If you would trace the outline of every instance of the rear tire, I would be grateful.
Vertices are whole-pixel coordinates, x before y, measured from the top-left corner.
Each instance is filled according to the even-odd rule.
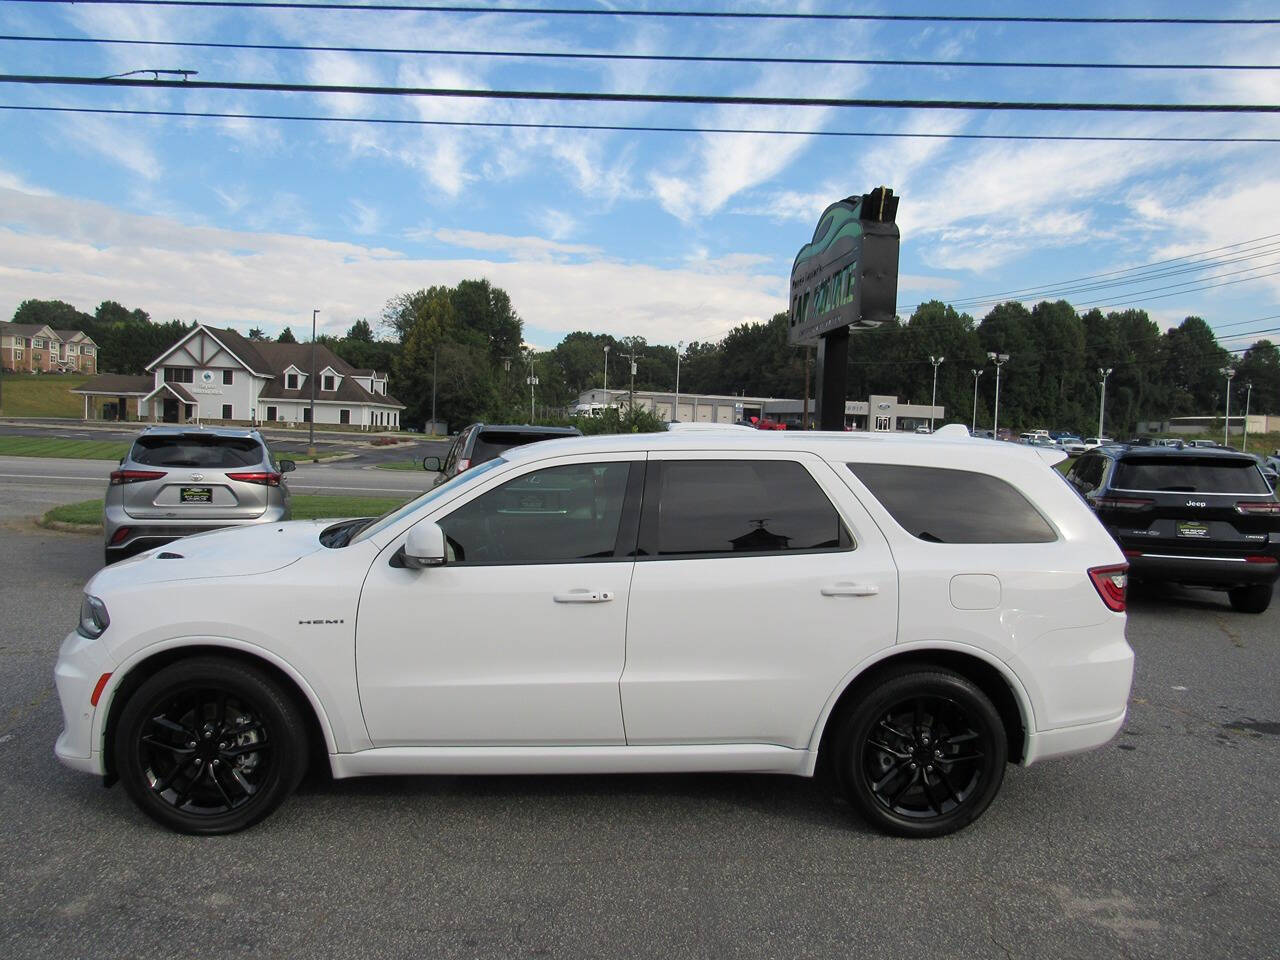
[[[1254,614],[1260,614],[1267,610],[1271,602],[1273,591],[1273,584],[1238,587],[1228,590],[1228,598],[1232,608],[1239,612]]]
[[[270,814],[295,789],[307,766],[307,733],[303,718],[291,696],[267,673],[251,665],[219,657],[201,656],[171,664],[143,682],[123,706],[112,744],[116,770],[127,793],[148,817],[181,833],[208,835],[231,833],[246,828]]]
[[[910,667],[878,679],[843,720],[836,742],[834,768],[845,795],[871,825],[886,833],[915,838],[936,837],[955,832],[977,819],[987,808],[1000,788],[1007,759],[1007,736],[997,710],[986,695],[967,678],[947,670]]]

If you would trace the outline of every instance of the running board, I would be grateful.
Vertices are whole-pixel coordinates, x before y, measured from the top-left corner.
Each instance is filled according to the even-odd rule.
[[[810,751],[765,744],[678,745],[528,747],[512,746],[482,747],[386,747],[329,756],[334,779],[364,776],[389,775],[509,775],[741,772],[812,776],[813,765]]]

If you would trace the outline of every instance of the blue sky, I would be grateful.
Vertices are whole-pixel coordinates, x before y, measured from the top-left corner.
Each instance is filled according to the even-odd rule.
[[[28,297],[64,299],[88,310],[107,297],[170,318],[268,329],[307,327],[314,306],[326,331],[340,334],[356,317],[376,318],[387,298],[418,287],[484,276],[510,291],[532,345],[551,346],[567,331],[584,329],[663,342],[717,339],[734,325],[785,310],[791,261],[829,202],[886,183],[902,196],[900,310],[925,299],[962,300],[1129,267],[1280,233],[1280,170],[1274,145],[1013,142],[397,127],[362,124],[121,117],[0,111],[0,318]],[[424,48],[733,55],[1249,63],[1280,63],[1280,27],[812,23],[51,5],[3,0],[0,15],[5,35]],[[560,61],[441,56],[265,51],[0,41],[1,72],[98,76],[145,68],[190,68],[207,80],[840,97],[1280,103],[1280,73],[1044,70]],[[0,88],[0,103],[404,118],[914,132],[1280,136],[1280,117],[928,111],[547,103],[191,91],[8,87]],[[1206,273],[1259,279],[1139,302],[1144,290],[1182,277],[1074,297],[1121,309],[1127,296],[1166,326],[1194,312],[1216,326],[1279,314],[1280,249]],[[1272,16],[1271,3],[1121,3],[1072,3],[1071,15]],[[921,3],[907,12],[1045,13],[1039,3]],[[841,3],[702,2],[697,9],[841,11]],[[681,3],[628,0],[616,7],[674,9]]]

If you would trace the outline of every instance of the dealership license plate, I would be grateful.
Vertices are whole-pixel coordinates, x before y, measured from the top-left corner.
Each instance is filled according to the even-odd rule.
[[[212,487],[182,487],[180,490],[180,502],[185,504],[189,503],[194,504],[208,504],[212,502]]]
[[[1180,537],[1195,538],[1205,538],[1208,534],[1208,526],[1202,523],[1193,521],[1177,523],[1177,534]]]

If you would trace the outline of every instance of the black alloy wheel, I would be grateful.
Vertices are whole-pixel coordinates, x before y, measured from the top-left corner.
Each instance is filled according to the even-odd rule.
[[[295,788],[305,768],[306,731],[297,706],[273,679],[255,667],[227,659],[199,657],[166,667],[144,682],[124,704],[113,742],[116,769],[130,797],[153,819],[180,832],[198,834],[228,834],[253,824],[275,809]]]
[[[969,680],[949,671],[918,668],[882,677],[847,717],[836,751],[840,781],[850,802],[879,830],[908,837],[937,837],[961,829],[983,813],[1000,787],[1007,758],[1007,741],[999,714],[984,693]]]

